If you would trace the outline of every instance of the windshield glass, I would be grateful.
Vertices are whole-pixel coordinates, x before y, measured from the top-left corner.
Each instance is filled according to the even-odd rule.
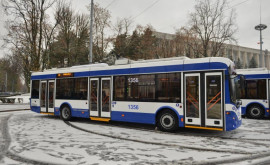
[[[240,76],[232,75],[230,78],[230,88],[231,98],[232,102],[236,103],[236,100],[241,98],[241,95],[244,94],[244,87],[241,86],[240,81]]]

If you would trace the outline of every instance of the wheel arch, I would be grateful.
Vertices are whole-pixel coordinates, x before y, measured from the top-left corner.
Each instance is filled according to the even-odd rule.
[[[252,102],[246,105],[246,110],[248,110],[251,106],[256,105],[260,106],[261,108],[265,110],[266,109],[264,105],[258,102]]]
[[[66,102],[64,102],[60,105],[60,109],[59,107],[60,111],[61,114],[62,109],[64,106],[68,106],[70,109],[72,113],[72,105],[71,107],[70,103]]]
[[[258,118],[263,118],[265,115],[265,109],[266,109],[264,105],[258,102],[253,102],[249,103],[246,107],[246,114],[249,118],[250,117],[249,112],[250,108],[255,105],[260,107],[262,110],[262,115]]]
[[[170,106],[163,106],[161,107],[156,111],[155,116],[155,124],[157,124],[159,114],[163,112],[165,110],[169,110],[175,113],[178,118],[179,121],[180,116],[177,110]]]

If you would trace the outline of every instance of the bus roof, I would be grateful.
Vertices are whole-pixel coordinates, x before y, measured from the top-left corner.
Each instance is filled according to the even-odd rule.
[[[237,69],[236,72],[238,74],[245,75],[245,78],[248,79],[267,79],[265,78],[269,79],[270,77],[270,71],[265,68],[250,68],[248,69]]]
[[[246,69],[236,69],[237,74],[249,75],[254,74],[254,75],[257,74],[268,74],[269,72],[270,71],[266,69],[268,68],[250,68]]]
[[[68,72],[73,73],[79,72],[96,71],[114,70],[138,68],[143,68],[173,66],[183,67],[182,71],[194,70],[199,71],[197,70],[223,69],[223,70],[228,68],[233,63],[230,59],[221,57],[208,57],[204,58],[190,59],[186,57],[175,57],[173,58],[165,58],[159,59],[143,60],[139,61],[127,60],[127,62],[126,63],[122,62],[118,62],[117,61],[115,65],[108,66],[110,65],[103,63],[75,66],[64,68],[56,68],[45,70],[42,72],[32,72],[32,76],[43,75],[51,74],[66,73]]]

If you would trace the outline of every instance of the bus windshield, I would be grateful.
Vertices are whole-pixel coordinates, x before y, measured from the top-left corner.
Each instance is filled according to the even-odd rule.
[[[233,103],[236,103],[236,100],[241,99],[241,97],[244,95],[245,91],[244,84],[243,82],[245,81],[241,81],[241,78],[243,78],[242,75],[232,75],[230,79],[230,87],[231,99]]]

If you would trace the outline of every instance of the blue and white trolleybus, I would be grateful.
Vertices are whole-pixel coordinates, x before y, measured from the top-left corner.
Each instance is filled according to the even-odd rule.
[[[270,84],[270,76],[269,72],[270,71],[265,68],[254,68],[250,69],[237,69],[237,73],[242,75],[245,76],[245,89],[240,92],[238,98],[242,99],[242,115],[245,115],[250,118],[259,119],[265,117],[269,117],[270,115],[269,111],[270,103],[270,90],[269,86]]]
[[[46,70],[42,72],[33,72],[31,76],[31,110],[38,113],[60,116],[64,120],[68,120],[73,117],[88,118],[92,120],[129,122],[151,124],[158,126],[162,131],[173,131],[180,127],[226,131],[237,129],[241,124],[241,107],[236,99],[236,89],[239,76],[235,76],[234,63],[226,58],[213,57],[209,58],[190,59],[186,57],[178,57],[174,58],[138,61],[124,60],[116,61],[115,65],[110,66],[104,63],[61,68]]]

